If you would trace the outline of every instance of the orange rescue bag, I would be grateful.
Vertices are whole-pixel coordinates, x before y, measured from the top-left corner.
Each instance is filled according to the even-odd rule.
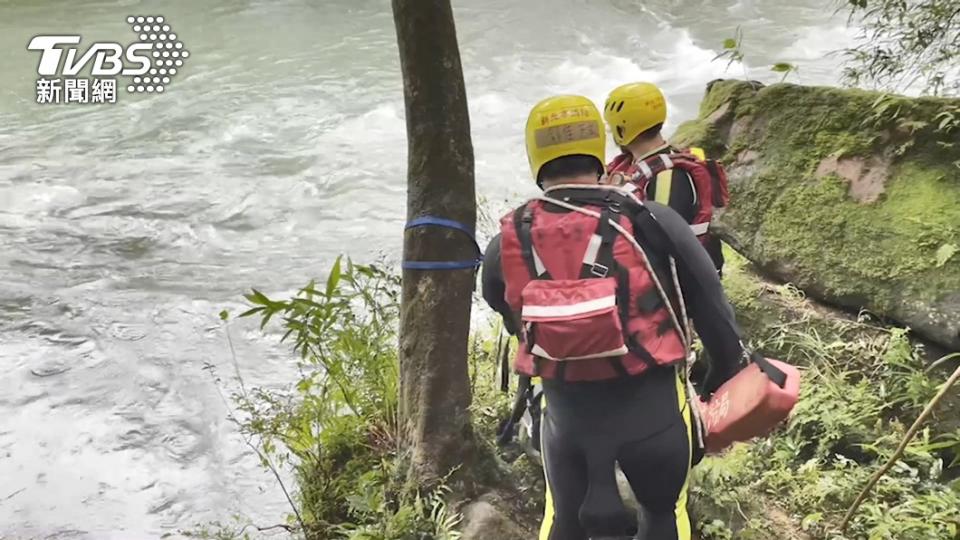
[[[763,358],[757,355],[749,365],[719,388],[708,402],[700,401],[700,414],[705,434],[705,447],[708,454],[718,453],[734,443],[767,435],[787,418],[799,398],[800,372],[795,367],[780,361]]]

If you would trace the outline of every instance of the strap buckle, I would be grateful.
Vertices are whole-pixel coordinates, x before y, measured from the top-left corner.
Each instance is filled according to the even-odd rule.
[[[605,278],[609,273],[609,267],[598,263],[594,263],[591,267],[590,273],[600,278]]]

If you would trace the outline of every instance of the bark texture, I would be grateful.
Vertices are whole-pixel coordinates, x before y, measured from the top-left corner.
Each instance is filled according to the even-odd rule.
[[[432,483],[463,463],[469,463],[475,447],[469,412],[471,402],[467,358],[471,304],[475,281],[473,269],[459,270],[404,270],[403,277],[400,340],[401,383],[401,412],[409,444],[413,480]],[[457,221],[473,229],[476,219],[473,151],[462,70],[450,0],[392,0],[403,77],[408,143],[408,179],[407,216],[409,220],[428,215]],[[403,250],[406,261],[455,261],[475,258],[475,248],[464,233],[434,226],[406,230]]]

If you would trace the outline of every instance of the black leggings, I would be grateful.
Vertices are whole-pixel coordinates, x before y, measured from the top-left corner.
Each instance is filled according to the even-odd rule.
[[[690,523],[686,508],[686,485],[691,461],[690,416],[685,399],[686,391],[671,369],[623,381],[571,385],[544,381],[544,389],[547,403],[542,422],[542,453],[547,480],[548,502],[539,540],[584,540],[602,537],[631,538],[636,535],[643,540],[690,540]],[[623,506],[616,484],[614,462],[619,464],[644,512],[643,526],[639,532],[636,518]]]

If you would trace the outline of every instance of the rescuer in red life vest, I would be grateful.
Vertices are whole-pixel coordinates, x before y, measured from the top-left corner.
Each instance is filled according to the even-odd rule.
[[[513,369],[524,377],[541,377],[547,405],[541,425],[541,446],[547,483],[547,500],[539,540],[586,540],[591,537],[620,537],[637,534],[637,520],[626,511],[615,485],[615,463],[619,464],[644,512],[645,531],[638,538],[654,540],[690,540],[692,527],[686,510],[688,472],[701,455],[700,437],[685,375],[691,332],[685,325],[690,319],[714,362],[703,386],[707,396],[738,372],[745,354],[732,309],[726,299],[713,264],[684,219],[670,208],[655,202],[643,203],[628,189],[605,184],[604,165],[606,135],[598,109],[583,96],[557,96],[543,100],[532,109],[526,125],[526,145],[532,176],[545,193],[501,218],[501,230],[486,250],[483,268],[483,297],[504,318],[506,327],[521,339]]]
[[[634,178],[639,185],[641,198],[658,202],[670,206],[689,223],[713,261],[718,273],[722,273],[724,261],[720,239],[708,231],[713,208],[727,205],[726,175],[719,163],[708,159],[700,148],[689,149],[697,159],[687,162],[696,167],[703,182],[695,182],[693,176],[681,167],[667,167],[664,171],[658,157],[676,155],[681,151],[670,145],[661,134],[667,115],[666,100],[660,89],[652,83],[638,82],[620,86],[611,91],[604,106],[604,116],[614,140],[623,152],[607,165],[608,174],[629,181]],[[641,171],[638,165],[647,162],[658,170],[651,171],[649,167]],[[645,171],[650,178],[636,174]]]

